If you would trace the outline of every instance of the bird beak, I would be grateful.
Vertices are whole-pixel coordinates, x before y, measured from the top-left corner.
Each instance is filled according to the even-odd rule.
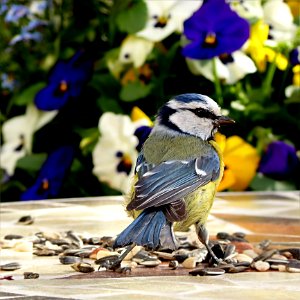
[[[217,117],[219,118],[215,120],[216,125],[218,126],[227,125],[235,123],[236,122],[232,119],[226,116],[219,116],[221,117]]]

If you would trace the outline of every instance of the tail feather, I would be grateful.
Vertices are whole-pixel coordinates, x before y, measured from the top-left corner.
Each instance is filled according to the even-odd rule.
[[[167,220],[162,210],[146,209],[122,232],[118,235],[115,241],[114,246],[116,248],[125,246],[134,243],[145,247],[149,249],[157,249],[160,247],[172,249],[175,249],[175,245],[174,236],[172,233],[171,223]]]

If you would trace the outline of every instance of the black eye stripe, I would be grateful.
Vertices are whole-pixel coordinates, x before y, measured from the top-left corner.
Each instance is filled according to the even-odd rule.
[[[206,118],[214,120],[217,118],[211,111],[205,109],[199,108],[195,109],[191,109],[190,111],[191,111],[199,117],[202,118]]]

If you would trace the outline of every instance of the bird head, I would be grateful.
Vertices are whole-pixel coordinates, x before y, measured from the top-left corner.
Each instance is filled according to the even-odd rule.
[[[221,109],[215,101],[207,96],[193,93],[191,93],[178,95],[171,99],[159,110],[154,130],[165,131],[170,135],[182,134],[195,136],[204,140],[209,140],[213,138],[215,134],[222,125],[234,123],[234,120],[221,114]]]

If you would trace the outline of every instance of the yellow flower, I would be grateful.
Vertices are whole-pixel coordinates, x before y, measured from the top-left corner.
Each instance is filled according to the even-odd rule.
[[[256,172],[260,158],[255,148],[238,136],[232,136],[226,139],[225,135],[218,133],[215,138],[221,149],[223,153],[223,158],[225,166],[224,174],[221,182],[217,190],[220,191],[227,189],[238,191],[244,190],[248,187]]]
[[[267,40],[269,31],[269,26],[261,20],[251,26],[251,32],[247,50],[250,54],[252,58],[255,62],[257,67],[260,72],[264,72],[266,70],[266,66],[267,62],[271,63],[275,62],[278,69],[283,70],[287,69],[288,63],[288,59],[283,55],[264,45],[266,40]]]
[[[300,85],[300,66],[299,64],[295,66],[294,66],[292,70],[294,74],[293,77],[293,85],[297,86],[298,88]]]

